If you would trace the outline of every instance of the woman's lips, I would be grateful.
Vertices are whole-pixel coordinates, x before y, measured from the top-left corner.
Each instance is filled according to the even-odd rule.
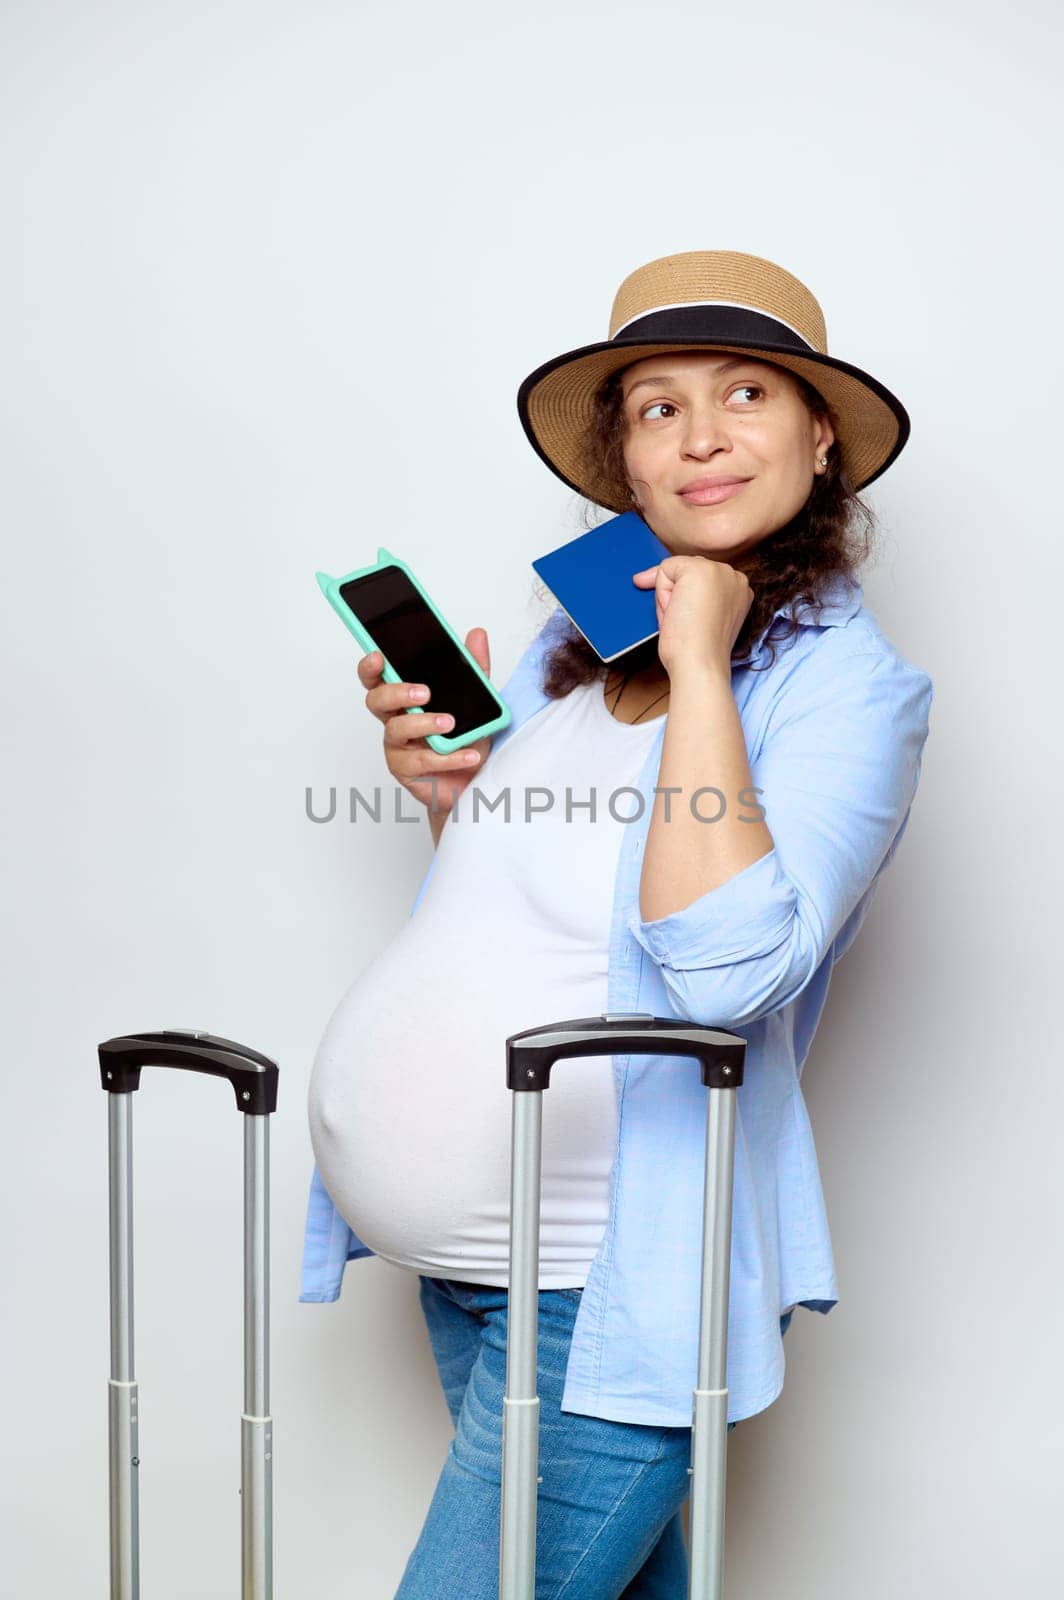
[[[700,505],[714,504],[727,499],[739,492],[751,480],[744,480],[743,482],[720,485],[713,485],[681,492],[681,498],[690,503]]]

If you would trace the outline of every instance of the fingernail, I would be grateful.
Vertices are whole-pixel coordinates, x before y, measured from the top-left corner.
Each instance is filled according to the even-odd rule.
[[[428,698],[428,687],[421,685],[416,685],[409,688],[409,697],[413,700],[423,700]]]

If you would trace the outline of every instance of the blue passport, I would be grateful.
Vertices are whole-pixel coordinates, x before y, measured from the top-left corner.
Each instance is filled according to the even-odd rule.
[[[632,582],[632,574],[656,564],[672,554],[637,513],[631,510],[611,519],[530,563],[569,617],[604,662],[610,662],[633,647],[658,635],[654,587],[641,588]]]

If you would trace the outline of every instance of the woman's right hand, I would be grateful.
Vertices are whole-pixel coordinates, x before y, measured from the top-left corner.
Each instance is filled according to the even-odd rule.
[[[431,691],[419,697],[412,691],[427,686],[383,681],[383,659],[376,650],[358,661],[359,679],[366,688],[365,706],[384,724],[384,754],[389,773],[436,817],[444,820],[485,761],[492,742],[490,734],[471,745],[442,755],[424,744],[427,734],[448,734],[455,720],[445,707],[427,709]],[[486,674],[490,675],[490,657],[487,635],[483,628],[473,628],[467,635],[464,643]],[[419,704],[423,709],[421,715],[408,714],[406,707]],[[445,717],[446,726],[438,726],[437,716]],[[436,778],[434,804],[432,778]]]

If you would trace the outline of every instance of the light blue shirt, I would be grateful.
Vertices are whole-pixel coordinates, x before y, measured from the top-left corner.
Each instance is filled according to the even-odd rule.
[[[817,623],[806,608],[797,637],[780,647],[770,668],[763,634],[750,667],[734,668],[732,682],[755,785],[775,847],[770,852],[680,910],[647,923],[639,914],[640,875],[667,719],[663,716],[638,781],[644,808],[623,828],[609,937],[608,1010],[678,1018],[737,1032],[746,1039],[745,1076],[737,1095],[727,1368],[729,1422],[765,1409],[781,1392],[785,1368],[779,1317],[791,1304],[826,1313],[838,1302],[836,1275],[814,1143],[800,1080],[836,963],[852,944],[907,825],[929,726],[933,680],[899,655],[862,602],[862,589],[837,580]],[[572,1338],[563,1399],[564,1411],[656,1426],[690,1426],[697,1362],[707,1093],[693,1058],[613,1056],[620,1112],[607,1224],[587,1279]],[[310,1190],[300,1300],[337,1300],[346,1261],[372,1254],[337,1213],[315,1167]],[[521,657],[502,691],[513,720],[493,741],[489,755],[549,703],[538,677],[545,652],[571,624],[559,606]],[[706,785],[713,785],[712,730],[707,728]],[[433,871],[434,855],[414,903],[414,915]],[[711,818],[718,803],[710,793],[699,804]],[[500,1057],[500,1093],[508,1093]]]

